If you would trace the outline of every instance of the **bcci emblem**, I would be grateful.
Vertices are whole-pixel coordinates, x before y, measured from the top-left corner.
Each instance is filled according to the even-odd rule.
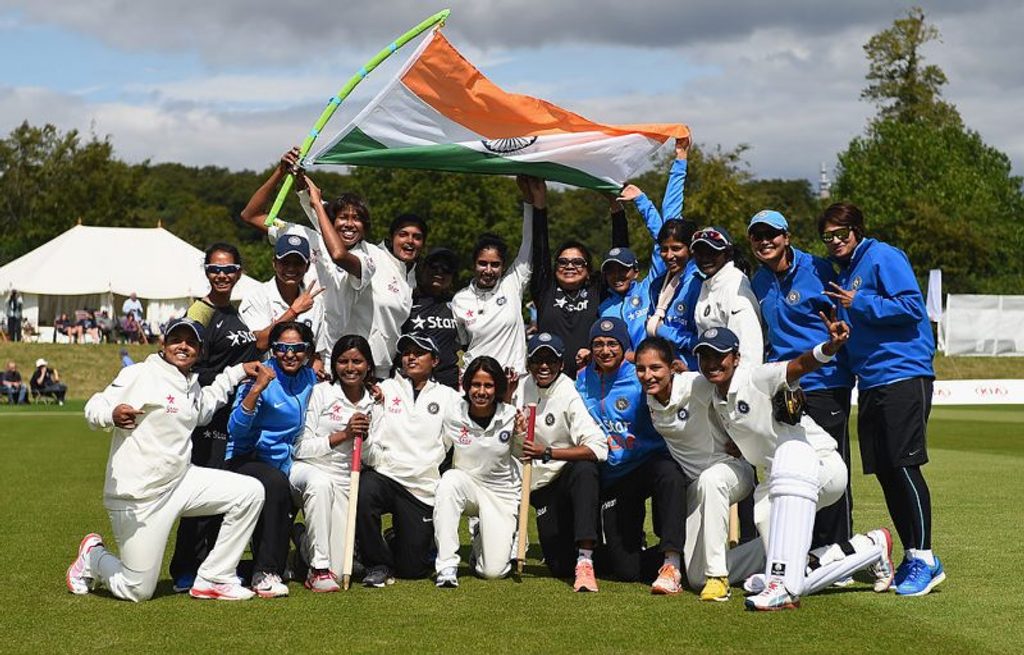
[[[605,331],[611,331],[615,325],[609,320],[603,320],[599,326],[600,330]]]
[[[617,410],[621,411],[625,411],[629,406],[629,402],[628,398],[624,397],[619,397],[615,402],[615,406]]]
[[[510,440],[511,436],[511,431],[506,430],[499,433],[499,439],[502,443],[506,443]]]
[[[427,408],[428,413],[435,415],[439,412],[439,405],[435,402],[431,402]]]
[[[551,334],[546,332],[539,335],[538,336],[538,340],[541,342],[550,342],[552,338]]]
[[[302,243],[300,237],[294,235],[289,237],[287,243],[292,246],[298,246]]]
[[[748,403],[744,401],[740,400],[737,404],[737,409],[739,413],[744,414],[749,413],[750,408]]]
[[[717,328],[710,328],[704,332],[704,337],[710,339],[714,339],[718,334]]]
[[[786,298],[787,304],[794,305],[799,302],[801,296],[799,292],[794,290],[789,293]]]
[[[545,424],[550,427],[554,425],[556,420],[554,415],[549,413],[545,417]]]
[[[641,301],[639,297],[635,296],[630,299],[632,306],[637,307],[641,304]]]
[[[688,419],[689,414],[688,410],[684,407],[679,409],[676,415],[678,420],[684,421]]]
[[[608,253],[610,257],[614,257],[618,256],[621,252],[621,248],[613,248],[613,249],[608,252],[610,253]]]
[[[496,303],[498,306],[502,306],[506,304],[507,300],[505,296],[501,296],[496,299]]]
[[[482,140],[481,143],[486,150],[498,154],[511,154],[523,150],[532,145],[537,141],[536,135],[531,137],[523,137],[505,138],[490,140]]]
[[[676,313],[680,315],[685,314],[686,310],[686,307],[685,303],[679,303],[676,307]]]
[[[860,276],[856,276],[852,282],[851,287],[852,290],[858,290],[862,283],[862,279]]]

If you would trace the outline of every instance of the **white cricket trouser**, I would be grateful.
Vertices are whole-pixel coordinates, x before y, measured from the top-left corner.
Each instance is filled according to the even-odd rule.
[[[301,460],[294,460],[289,478],[297,502],[302,506],[307,530],[303,554],[312,569],[326,569],[341,574],[346,537],[349,489],[350,480],[340,475],[331,473],[320,467]]]
[[[197,571],[200,577],[215,583],[237,583],[236,568],[258,520],[264,501],[264,492],[261,483],[254,478],[230,472],[189,465],[181,479],[173,489],[158,498],[123,509],[108,510],[115,539],[119,548],[120,559],[101,546],[89,550],[88,565],[95,578],[119,598],[138,602],[151,598],[159,577],[168,536],[177,518],[224,514],[216,543]]]
[[[683,552],[688,584],[694,590],[702,589],[707,577],[729,577],[731,581],[739,581],[764,568],[763,546],[757,541],[755,547],[744,546],[729,550],[727,546],[730,506],[748,496],[754,487],[753,468],[746,462],[736,458],[714,464],[702,472],[696,481],[689,486],[687,492],[686,539]]]
[[[477,537],[473,540],[473,551],[476,573],[485,578],[500,578],[508,573],[513,555],[513,544],[517,524],[518,500],[509,496],[500,495],[481,484],[461,470],[452,469],[445,472],[436,488],[433,514],[435,535],[438,550],[435,567],[438,572],[459,564],[459,523],[463,513],[479,518]]]
[[[848,480],[848,470],[840,454],[833,450],[824,455],[818,454],[818,464],[816,468],[816,473],[818,481],[818,493],[815,511],[830,506],[839,500],[845,492],[846,485]],[[758,484],[754,491],[754,522],[766,547],[767,547],[770,528],[770,512],[771,504],[769,496],[769,482],[772,471],[766,471],[768,479]]]

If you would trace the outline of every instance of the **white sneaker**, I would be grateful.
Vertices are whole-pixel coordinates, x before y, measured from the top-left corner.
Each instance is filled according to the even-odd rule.
[[[888,591],[894,581],[895,569],[892,559],[892,540],[890,531],[884,527],[869,532],[866,536],[881,548],[879,560],[868,569],[876,577],[872,588],[875,592],[880,593]]]
[[[66,584],[69,591],[75,595],[87,595],[92,588],[94,576],[87,563],[87,555],[92,548],[103,545],[102,537],[95,533],[90,533],[84,537],[80,543],[77,556],[68,569],[66,575]]]
[[[456,567],[447,567],[438,573],[435,584],[439,588],[456,588],[459,586]]]
[[[763,591],[766,585],[765,582],[765,574],[761,573],[757,573],[750,576],[744,581],[743,588],[749,594],[757,594]]]
[[[207,580],[198,575],[189,591],[189,595],[193,598],[204,600],[208,599],[232,601],[249,600],[255,596],[255,592],[243,586],[237,580],[231,583],[216,583]]]
[[[856,582],[852,576],[846,576],[848,577],[841,578],[832,583],[831,587],[841,588],[845,588],[851,586]]]
[[[282,581],[280,576],[275,573],[257,572],[253,574],[252,585],[252,589],[256,594],[262,598],[268,598],[287,597],[289,594],[289,589]]]
[[[320,569],[318,570],[310,569],[305,582],[305,587],[310,590],[317,593],[328,593],[342,590],[333,574],[328,569]]]
[[[772,579],[761,593],[749,597],[744,601],[747,609],[758,611],[774,611],[786,609],[797,609],[800,605],[799,597],[792,596],[786,589],[781,579]]]

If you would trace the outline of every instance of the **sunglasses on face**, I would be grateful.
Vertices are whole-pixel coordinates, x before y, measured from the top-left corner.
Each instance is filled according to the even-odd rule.
[[[204,268],[207,275],[230,274],[236,273],[241,270],[241,266],[237,264],[220,265],[212,264],[207,264]]]
[[[587,266],[586,260],[582,258],[572,258],[560,257],[556,259],[556,263],[559,268],[583,268]]]
[[[309,344],[304,342],[297,342],[293,343],[289,342],[275,342],[271,344],[272,351],[276,354],[305,354],[309,348]]]
[[[837,238],[841,242],[845,242],[849,237],[852,231],[852,229],[848,227],[842,227],[830,231],[822,232],[820,236],[821,240],[827,245]]]
[[[762,230],[752,230],[749,235],[752,240],[757,241],[771,241],[777,238],[784,233],[778,230],[764,229]]]
[[[449,275],[454,274],[454,270],[451,266],[446,263],[438,262],[430,262],[426,264],[426,268],[430,270],[438,273],[445,274]]]

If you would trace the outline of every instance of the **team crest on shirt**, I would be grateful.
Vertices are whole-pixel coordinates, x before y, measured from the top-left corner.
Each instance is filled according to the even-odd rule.
[[[791,305],[795,305],[799,302],[801,298],[801,294],[797,291],[793,289],[786,297],[786,302]]]
[[[499,439],[501,443],[506,443],[510,440],[511,436],[511,431],[505,430],[499,433]]]
[[[854,290],[858,290],[862,283],[862,279],[859,275],[853,279],[853,280],[851,284],[851,289]]]
[[[740,400],[737,404],[737,409],[739,413],[744,414],[749,413],[750,409],[749,404],[745,401]]]
[[[686,313],[686,307],[685,303],[679,303],[676,307],[676,313],[681,315]]]
[[[633,296],[630,300],[630,302],[634,307],[638,307],[641,303],[641,299],[637,296]]]
[[[438,414],[439,410],[439,406],[437,402],[432,402],[428,404],[427,409],[428,413],[434,415]]]
[[[685,421],[688,419],[689,415],[687,408],[683,407],[678,410],[676,414],[677,419],[681,421]]]
[[[504,296],[499,296],[496,300],[496,304],[499,306],[503,306],[507,302],[507,298]]]
[[[545,417],[544,422],[545,420],[545,425],[549,426],[553,426],[554,425],[556,420],[554,415],[550,413],[548,413]]]
[[[616,409],[620,411],[625,411],[629,406],[629,399],[625,397],[620,397],[616,399],[615,404]]]

